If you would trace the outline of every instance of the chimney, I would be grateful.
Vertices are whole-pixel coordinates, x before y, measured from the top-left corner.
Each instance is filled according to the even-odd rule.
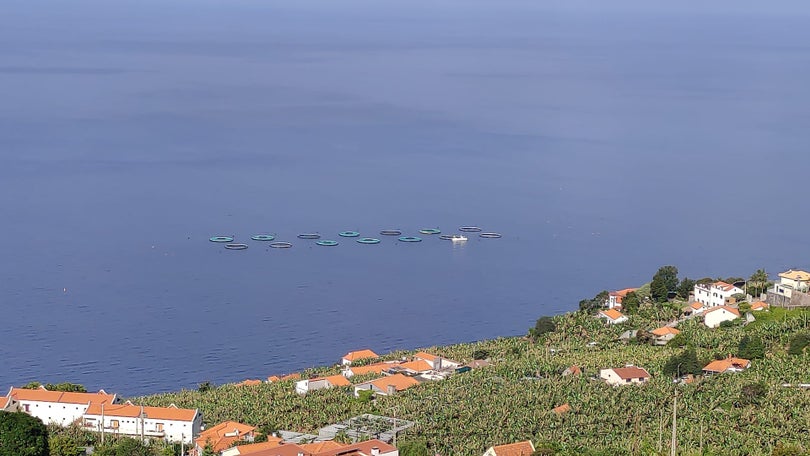
[[[436,358],[434,361],[434,370],[439,371],[442,369],[442,358],[440,357],[436,357]]]
[[[387,395],[393,395],[396,393],[396,389],[395,385],[388,385],[387,388]]]
[[[298,451],[297,456],[304,456],[304,453],[303,452],[299,452]]]
[[[371,456],[378,456],[380,455],[380,451],[378,447],[372,447],[371,450]]]

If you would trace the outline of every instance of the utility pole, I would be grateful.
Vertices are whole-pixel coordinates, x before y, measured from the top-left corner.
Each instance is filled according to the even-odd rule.
[[[145,417],[144,408],[142,404],[140,408],[141,428],[141,442],[144,443],[146,442],[145,437],[145,430],[144,421]]]
[[[673,406],[672,429],[671,456],[676,456],[676,447],[677,443],[676,438],[676,432],[677,410],[677,387],[676,387],[674,396],[673,401]]]
[[[101,442],[102,446],[104,445],[105,431],[105,425],[104,420],[105,422],[104,402],[102,402],[101,405]]]

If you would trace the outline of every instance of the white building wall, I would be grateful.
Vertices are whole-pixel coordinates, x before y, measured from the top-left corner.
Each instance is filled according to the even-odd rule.
[[[722,322],[734,320],[738,318],[734,313],[730,312],[725,309],[719,309],[706,313],[704,317],[704,323],[707,327],[711,328],[715,328],[719,326]]]
[[[709,288],[696,284],[694,288],[694,300],[704,304],[704,307],[713,307],[725,305],[726,299],[736,294],[745,293],[742,289],[733,286],[729,291],[725,291],[723,288],[715,286],[712,283],[705,286]]]
[[[628,382],[620,377],[613,369],[600,369],[600,378],[606,381],[609,385],[616,386],[628,384],[636,384],[645,383],[646,379],[633,378]]]
[[[123,417],[104,415],[104,432],[113,435],[124,435],[137,437],[143,435],[148,438],[164,439],[171,442],[184,442],[188,444],[193,443],[193,438],[200,434],[202,423],[202,416],[198,413],[193,421],[183,421],[148,418],[143,418],[143,425],[140,418],[134,417]],[[101,432],[101,415],[84,415],[83,424],[86,429]]]
[[[79,419],[80,419],[89,406],[89,402],[86,404],[79,404],[52,402],[31,401],[27,400],[20,400],[18,403],[19,410],[38,418],[45,424],[56,424],[62,426],[67,426]]]

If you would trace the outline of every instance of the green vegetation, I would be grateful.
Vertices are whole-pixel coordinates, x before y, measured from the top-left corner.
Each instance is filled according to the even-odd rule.
[[[650,285],[651,298],[656,302],[662,303],[668,300],[669,293],[677,290],[679,282],[678,281],[678,270],[676,266],[661,266],[654,276]]]
[[[208,425],[231,419],[271,429],[285,429],[306,432],[365,412],[398,417],[418,423],[399,437],[400,446],[419,456],[423,445],[433,455],[480,455],[488,446],[531,438],[548,454],[668,454],[668,429],[674,389],[679,388],[677,437],[680,454],[697,454],[702,442],[703,454],[768,455],[778,448],[810,448],[810,436],[801,430],[810,426],[810,394],[802,390],[782,387],[782,383],[806,383],[810,378],[810,354],[790,356],[786,349],[796,334],[810,331],[810,312],[777,310],[758,313],[756,323],[708,330],[699,320],[686,320],[679,325],[686,350],[677,345],[620,344],[616,340],[625,329],[653,329],[676,316],[680,305],[642,303],[626,324],[609,326],[583,311],[552,318],[556,328],[539,339],[509,338],[426,349],[463,363],[486,351],[494,364],[446,379],[423,384],[391,397],[381,397],[366,403],[353,399],[348,389],[336,388],[298,396],[291,381],[242,388],[224,385],[203,393],[191,390],[139,398],[146,404],[201,408]],[[693,384],[675,386],[664,368],[679,357],[680,373],[695,372],[716,355],[737,354],[745,336],[750,341],[760,340],[765,349],[764,359],[754,361],[746,372],[697,378]],[[642,366],[654,376],[647,385],[614,388],[586,376],[560,376],[560,372],[573,364],[597,376],[600,368],[620,367],[626,364]],[[550,409],[568,402],[573,410],[560,417]],[[323,368],[318,373],[338,373],[338,368]],[[385,357],[398,358],[408,354],[399,351]]]
[[[547,316],[543,316],[538,319],[534,327],[529,330],[529,335],[536,338],[541,337],[547,334],[555,331],[556,325],[552,317]],[[481,359],[479,358],[475,358],[475,352],[472,357],[475,359]]]
[[[80,392],[84,393],[88,391],[86,389],[83,385],[65,382],[56,384],[48,383],[43,386],[48,390],[52,391],[73,392]],[[31,382],[23,386],[22,388],[27,389],[37,389],[44,385],[37,381]]]
[[[47,428],[40,420],[25,413],[19,412],[8,412],[0,411],[0,456],[48,456],[49,452]]]

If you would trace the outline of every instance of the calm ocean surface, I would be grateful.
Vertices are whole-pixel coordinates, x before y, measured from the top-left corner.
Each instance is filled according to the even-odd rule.
[[[0,388],[26,383],[70,381],[129,395],[264,377],[335,362],[345,351],[368,347],[380,352],[522,334],[538,316],[567,311],[599,291],[642,284],[663,264],[674,264],[688,277],[739,275],[808,266],[806,187],[810,148],[810,6],[803,2],[722,2],[578,1],[166,1],[74,2],[5,0],[0,10]],[[471,239],[462,247],[434,238],[408,245],[386,237],[380,245],[365,246],[336,236],[343,229],[374,235],[383,228],[399,228],[411,235],[428,226],[450,231],[468,223],[505,234],[500,240]],[[292,250],[269,249],[247,239],[263,231],[294,242]],[[207,238],[230,233],[252,245],[247,251],[227,251]],[[314,231],[343,242],[333,249],[294,239],[297,233]]]

